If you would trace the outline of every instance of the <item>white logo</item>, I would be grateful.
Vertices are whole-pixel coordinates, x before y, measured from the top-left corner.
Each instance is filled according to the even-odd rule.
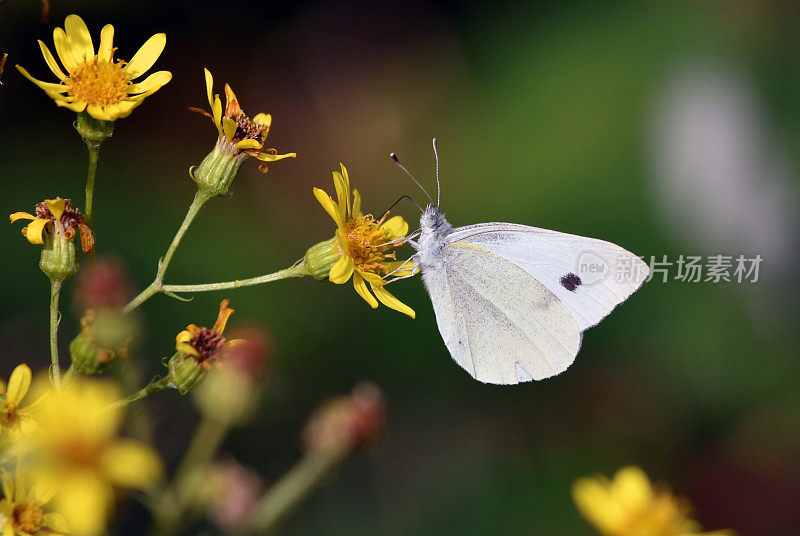
[[[589,285],[604,280],[611,273],[611,267],[605,259],[594,253],[590,252],[583,252],[578,259],[576,272],[583,285]]]

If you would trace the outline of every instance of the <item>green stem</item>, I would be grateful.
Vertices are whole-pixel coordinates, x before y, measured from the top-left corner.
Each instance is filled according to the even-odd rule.
[[[198,214],[200,210],[208,200],[215,195],[204,190],[198,190],[193,200],[188,209],[185,217],[181,225],[173,239],[166,253],[159,263],[155,280],[144,290],[123,308],[126,313],[134,310],[145,301],[162,290],[164,275],[180,243],[191,224]]]
[[[60,319],[60,315],[58,307],[59,301],[59,296],[62,285],[61,281],[51,279],[50,317],[50,330],[49,334],[51,359],[52,381],[54,386],[57,391],[61,391],[61,379],[58,349],[57,332]]]
[[[89,161],[85,191],[85,215],[88,225],[91,226],[93,210],[93,195],[99,152],[101,143],[85,140],[89,154]]]
[[[157,528],[156,533],[162,535],[174,534],[185,513],[198,491],[198,477],[204,475],[206,468],[219,448],[229,428],[225,425],[209,418],[203,418],[196,429],[189,447],[177,469],[170,488],[165,491],[163,497],[158,501],[159,507],[155,510]]]
[[[339,466],[346,455],[347,450],[326,450],[310,451],[263,496],[255,506],[253,516],[247,533],[261,534],[267,534],[277,527],[281,520],[309,496],[312,491],[316,488]]]
[[[138,391],[112,404],[112,408],[123,408],[134,402],[140,400],[153,393],[169,388],[169,382],[167,376],[158,380],[152,382]]]
[[[232,289],[249,286],[257,285],[295,277],[300,277],[307,275],[302,263],[298,263],[288,268],[273,273],[251,278],[224,282],[201,284],[179,285],[164,285],[161,287],[163,291],[176,293],[185,292],[201,292]]]

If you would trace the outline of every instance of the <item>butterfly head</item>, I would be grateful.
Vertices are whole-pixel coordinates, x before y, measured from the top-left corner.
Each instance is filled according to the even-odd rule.
[[[443,213],[442,214],[436,205],[429,204],[421,216],[420,221],[420,228],[423,235],[427,234],[442,235],[449,233],[452,227],[446,219]]]

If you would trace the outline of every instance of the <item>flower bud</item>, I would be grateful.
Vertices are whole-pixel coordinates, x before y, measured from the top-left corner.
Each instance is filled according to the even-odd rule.
[[[196,388],[194,401],[201,413],[214,421],[232,426],[243,423],[251,417],[257,405],[259,391],[258,386],[248,375],[233,367],[222,364],[212,369],[202,383]]]
[[[168,375],[170,386],[178,390],[183,394],[187,393],[196,386],[199,381],[204,378],[209,370],[200,363],[193,357],[181,351],[177,351],[169,360],[167,364],[168,370]]]
[[[78,265],[75,246],[73,240],[60,233],[58,234],[48,235],[44,242],[44,246],[42,250],[39,264],[42,271],[53,281],[63,282],[78,271]]]
[[[127,357],[129,344],[134,340],[139,327],[135,320],[118,309],[102,309],[96,312],[90,308],[81,320],[82,330],[70,345],[70,353],[72,360],[72,366],[77,373],[89,375],[102,373],[117,356]]]
[[[197,184],[199,189],[215,196],[223,196],[227,195],[237,175],[239,168],[247,156],[246,154],[232,149],[232,145],[225,142],[225,137],[220,137],[214,148],[203,160],[200,165],[190,169],[190,176]]]
[[[232,459],[217,463],[209,470],[209,474],[204,487],[208,494],[206,501],[209,511],[209,516],[213,522],[227,533],[239,532],[245,529],[252,516],[255,507],[263,491],[264,483],[256,471],[243,466]]]
[[[95,119],[85,111],[78,114],[75,127],[79,134],[83,137],[87,144],[92,144],[97,145],[101,143],[113,134],[114,126],[114,122]]]
[[[330,239],[316,244],[308,249],[303,260],[303,273],[321,281],[329,278],[330,271],[336,262],[341,258],[342,254],[338,247],[338,238],[334,237]]]
[[[77,308],[81,311],[92,309],[97,310],[109,308],[121,308],[130,300],[132,292],[125,267],[121,261],[112,257],[99,258],[89,266],[81,270],[77,278],[74,298]]]
[[[304,441],[308,450],[314,450],[345,453],[357,448],[367,448],[375,444],[380,439],[384,425],[384,415],[385,411],[383,394],[378,387],[371,383],[366,382],[357,385],[349,396],[336,398],[326,403],[313,414],[304,432]]]

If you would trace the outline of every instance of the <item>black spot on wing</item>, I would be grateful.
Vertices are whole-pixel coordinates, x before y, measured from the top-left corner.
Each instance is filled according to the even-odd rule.
[[[573,273],[569,273],[560,278],[560,282],[563,287],[568,290],[574,292],[582,283],[580,277]]]

